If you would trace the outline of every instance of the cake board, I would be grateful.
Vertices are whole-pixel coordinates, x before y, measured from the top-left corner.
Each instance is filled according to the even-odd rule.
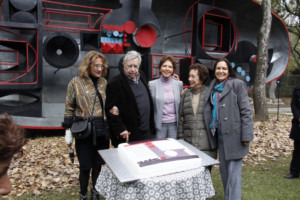
[[[113,148],[113,149],[100,150],[98,151],[99,153],[106,163],[106,164],[111,170],[121,183],[123,183],[140,180],[141,179],[146,178],[146,176],[142,174],[138,174],[133,171],[126,163],[124,159],[119,153],[117,148]],[[183,145],[191,150],[195,153],[202,159],[201,166],[204,167],[210,166],[212,165],[219,164],[219,161],[216,160],[206,154],[183,140],[176,140],[179,142]]]

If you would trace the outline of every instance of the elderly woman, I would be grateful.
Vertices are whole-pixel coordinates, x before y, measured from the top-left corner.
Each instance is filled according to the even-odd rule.
[[[106,105],[103,105],[106,99],[106,92],[107,81],[102,77],[106,75],[108,68],[106,58],[100,53],[96,51],[90,51],[84,57],[79,67],[79,76],[74,77],[69,83],[67,89],[63,127],[66,128],[66,141],[69,147],[72,143],[72,139],[69,138],[70,134],[70,128],[74,122],[80,120],[88,118],[93,123],[94,129],[93,127],[94,132],[84,139],[75,139],[75,147],[80,167],[79,181],[80,185],[80,199],[83,200],[87,199],[87,192],[89,181],[90,172],[92,168],[92,184],[93,182],[92,197],[93,200],[99,199],[98,193],[95,189],[97,178],[101,170],[101,165],[105,163],[100,156],[98,150],[109,148],[109,140],[108,135],[104,136],[100,134],[102,126],[100,126],[106,118],[106,117],[103,107]]]
[[[159,79],[153,80],[149,82],[149,87],[153,101],[154,105],[154,117],[156,129],[156,139],[168,138],[172,138],[177,139],[177,129],[179,122],[179,114],[180,92],[182,91],[183,85],[181,81],[173,79],[172,76],[176,68],[176,64],[175,59],[171,56],[166,55],[162,58],[158,66],[161,75]]]
[[[243,81],[235,78],[235,74],[230,63],[227,59],[224,58],[219,60],[215,63],[214,70],[215,79],[210,83],[205,100],[206,102],[204,110],[205,122],[211,141],[212,147],[218,147],[219,154],[220,168],[224,191],[225,200],[241,200],[242,161],[243,157],[247,155],[249,151],[249,143],[253,138],[253,122],[252,113],[248,97],[246,85]]]
[[[190,89],[187,90],[182,97],[180,104],[180,121],[178,131],[178,138],[183,139],[205,153],[214,158],[218,157],[217,156],[216,150],[212,149],[206,129],[203,112],[204,110],[205,98],[207,91],[207,87],[203,84],[208,77],[209,73],[208,69],[202,64],[197,63],[190,66],[189,77]]]

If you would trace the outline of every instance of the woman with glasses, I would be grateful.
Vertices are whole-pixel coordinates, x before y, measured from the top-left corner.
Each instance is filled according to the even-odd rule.
[[[92,192],[92,200],[96,200],[99,199],[99,195],[95,188],[97,178],[101,170],[101,165],[105,163],[100,156],[98,150],[109,148],[109,136],[99,136],[101,131],[100,123],[102,119],[106,120],[106,116],[103,108],[106,98],[106,92],[107,81],[103,78],[107,73],[108,68],[106,59],[103,54],[96,51],[91,51],[86,54],[81,63],[78,70],[79,76],[74,77],[69,83],[68,85],[66,97],[64,121],[62,125],[66,130],[66,142],[69,147],[72,145],[72,136],[70,128],[75,121],[89,118],[93,122],[95,133],[91,134],[85,139],[75,139],[75,146],[80,168],[79,180],[80,186],[80,200],[87,200],[87,195],[90,172],[91,170],[92,181],[93,185]]]

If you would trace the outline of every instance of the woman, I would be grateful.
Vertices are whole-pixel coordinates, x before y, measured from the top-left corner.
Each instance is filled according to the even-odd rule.
[[[187,90],[182,97],[179,110],[180,114],[180,121],[178,131],[178,138],[183,139],[205,153],[212,157],[216,159],[217,155],[216,150],[213,150],[210,144],[204,121],[203,110],[204,110],[205,98],[207,90],[207,86],[203,84],[208,77],[209,73],[208,69],[202,64],[197,63],[191,65],[189,69],[189,77],[190,89]]]
[[[67,136],[70,135],[70,128],[75,120],[85,119],[87,118],[91,119],[96,129],[96,131],[85,139],[75,139],[75,147],[80,167],[79,181],[80,185],[80,199],[83,200],[87,199],[87,194],[90,172],[92,168],[92,184],[93,182],[92,197],[93,200],[99,199],[99,195],[95,188],[97,178],[101,170],[101,165],[105,163],[98,153],[98,150],[109,148],[109,138],[104,136],[98,137],[98,136],[101,131],[100,123],[103,118],[106,119],[106,116],[103,109],[102,109],[104,105],[102,105],[106,98],[106,92],[107,81],[103,78],[107,73],[108,68],[106,58],[100,53],[96,51],[91,51],[86,54],[81,63],[78,70],[80,75],[75,77],[69,82],[66,97],[65,115],[64,118],[63,127],[66,128],[66,141],[69,146],[71,146],[72,142]],[[93,139],[94,134],[97,134],[96,139]],[[100,102],[102,97],[102,103]]]
[[[177,139],[177,129],[179,121],[179,114],[180,92],[182,91],[183,85],[181,81],[173,79],[172,76],[176,68],[176,64],[175,59],[171,56],[167,55],[162,58],[158,66],[161,75],[159,79],[153,80],[149,82],[149,87],[153,101],[154,105],[154,116],[156,131],[156,138],[159,139],[168,138],[172,138]]]
[[[225,200],[241,200],[242,159],[249,153],[249,143],[253,138],[253,122],[252,113],[248,97],[246,85],[243,81],[235,78],[235,74],[230,63],[227,59],[223,58],[216,62],[214,68],[214,73],[215,79],[211,82],[207,92],[204,112],[205,122],[211,143],[213,148],[218,147],[219,154],[220,168],[225,197]]]

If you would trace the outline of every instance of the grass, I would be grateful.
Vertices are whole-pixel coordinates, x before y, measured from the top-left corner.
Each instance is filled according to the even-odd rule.
[[[242,189],[243,196],[243,200],[296,200],[300,199],[300,179],[296,179],[288,180],[283,178],[289,171],[289,167],[291,156],[281,157],[274,161],[269,160],[268,162],[259,165],[253,166],[247,164],[243,166]],[[62,200],[75,200],[79,199],[78,190],[80,189],[76,187],[69,189],[61,191],[44,191],[41,195],[37,196],[30,194],[24,194],[18,197],[14,196],[9,196],[4,199],[23,200]],[[212,200],[222,200],[224,196],[223,192],[223,188],[218,168],[214,167],[212,171],[212,177],[214,185],[216,191],[216,195]]]
[[[289,165],[291,160],[291,156],[277,158],[279,159],[275,161],[269,161],[265,163],[259,165],[253,166],[247,165],[247,164],[243,166],[242,189],[243,200],[296,200],[300,199],[300,179],[294,179],[290,180],[282,178],[289,173]],[[212,177],[214,185],[216,192],[216,196],[212,199],[217,200],[221,200],[224,198],[223,187],[221,183],[221,179],[220,177],[219,170],[215,166],[212,171]]]

